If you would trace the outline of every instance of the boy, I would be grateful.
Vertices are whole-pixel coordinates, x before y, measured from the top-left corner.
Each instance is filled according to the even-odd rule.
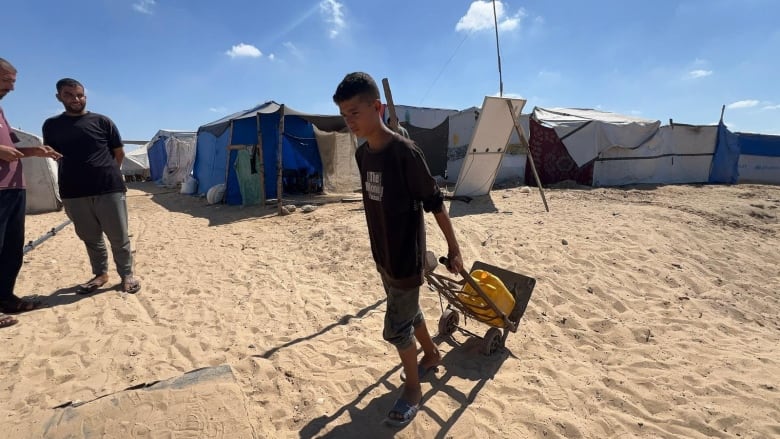
[[[423,265],[425,250],[425,230],[422,210],[432,212],[447,241],[451,272],[459,273],[463,266],[458,244],[448,215],[443,202],[443,195],[431,175],[420,149],[411,141],[390,130],[383,122],[381,115],[382,109],[378,88],[374,80],[366,73],[356,72],[347,75],[338,86],[333,98],[351,131],[357,136],[366,140],[356,151],[356,158],[361,177],[363,199],[372,253],[387,296],[387,307],[384,326],[383,337],[397,348],[405,376],[403,391],[386,419],[389,424],[399,426],[409,424],[419,409],[422,398],[420,376],[436,368],[441,357],[429,334],[419,304],[419,288],[423,282]],[[420,342],[424,354],[418,366],[416,340]]]

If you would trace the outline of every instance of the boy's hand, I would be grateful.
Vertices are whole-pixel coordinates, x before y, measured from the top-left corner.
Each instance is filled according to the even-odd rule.
[[[463,270],[463,261],[459,250],[449,250],[447,258],[449,262],[447,266],[449,272],[456,274],[460,274]]]
[[[25,156],[21,151],[20,151],[13,147],[8,146],[4,145],[0,145],[0,159],[9,162],[15,161]]]

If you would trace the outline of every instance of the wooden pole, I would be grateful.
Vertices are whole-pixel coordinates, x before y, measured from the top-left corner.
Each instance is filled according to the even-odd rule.
[[[387,108],[390,114],[389,125],[393,131],[398,132],[399,121],[397,117],[395,109],[392,95],[388,79],[383,77],[382,82],[385,96],[387,103]]]
[[[259,179],[261,195],[260,205],[265,206],[266,197],[265,190],[265,176],[263,160],[263,150],[262,133],[260,112],[256,112],[257,141],[257,146],[255,149],[255,153],[257,154],[256,163]]]
[[[227,149],[226,154],[226,158],[225,177],[224,181],[225,187],[225,194],[219,204],[226,204],[227,187],[230,167],[229,164],[230,164],[231,146],[233,143],[233,129],[234,121],[230,121],[229,131],[228,144],[226,148]]]
[[[522,143],[527,147],[528,151],[527,157],[530,162],[532,171],[534,175],[543,203],[547,212],[549,212],[549,208],[546,199],[534,162],[531,149],[523,130],[520,126],[515,116],[514,109],[511,99],[507,99],[507,102],[514,127]]]
[[[284,129],[284,121],[285,107],[283,103],[279,110],[280,118],[279,122],[278,135],[277,162],[277,190],[278,212],[279,215],[283,215],[282,211],[283,209],[283,172],[282,153]]]

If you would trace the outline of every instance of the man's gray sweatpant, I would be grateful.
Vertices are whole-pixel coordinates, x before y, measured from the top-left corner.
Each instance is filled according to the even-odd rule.
[[[133,259],[128,232],[128,226],[126,194],[121,192],[77,198],[63,199],[63,203],[66,214],[73,222],[77,236],[85,243],[93,274],[98,275],[108,273],[108,253],[103,236],[104,232],[110,243],[114,261],[116,265],[118,274],[123,278],[133,274]]]

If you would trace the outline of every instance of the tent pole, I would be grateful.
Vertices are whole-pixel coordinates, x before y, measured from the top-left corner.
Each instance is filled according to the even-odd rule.
[[[261,121],[260,112],[256,112],[256,116],[257,138],[257,147],[255,148],[255,152],[257,155],[257,166],[259,178],[261,194],[260,206],[265,206],[266,197],[265,192],[265,181],[264,177],[263,156],[263,147],[262,136]]]
[[[280,116],[278,132],[277,159],[277,190],[278,212],[279,215],[283,215],[283,174],[282,151],[283,146],[284,124],[285,105],[282,104],[279,110]]]
[[[505,102],[507,102],[513,123],[520,140],[528,150],[527,158],[530,162],[533,173],[544,205],[547,212],[549,212],[549,208],[546,199],[535,165],[532,155],[531,149],[523,130],[518,123],[518,122],[514,115],[514,108],[510,98]]]
[[[229,168],[231,149],[230,147],[233,143],[233,131],[234,121],[230,122],[228,145],[226,147],[226,158],[225,177],[224,181],[225,185],[225,196],[220,200],[220,204],[225,204],[225,200],[227,192],[227,188],[229,173]]]

